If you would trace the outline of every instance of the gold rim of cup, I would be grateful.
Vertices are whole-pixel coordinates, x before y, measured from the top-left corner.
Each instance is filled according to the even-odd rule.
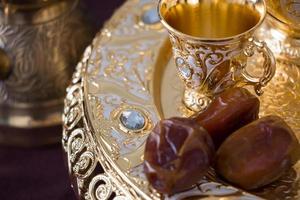
[[[265,0],[220,0],[217,2],[228,4],[250,5],[252,10],[258,13],[259,19],[255,24],[247,29],[229,36],[218,37],[196,36],[182,32],[171,25],[166,17],[164,12],[169,12],[172,7],[182,4],[193,5],[201,5],[206,0],[159,0],[158,7],[158,13],[162,24],[168,31],[173,43],[173,53],[175,60],[180,59],[182,63],[189,63],[190,55],[194,60],[192,64],[188,64],[189,73],[182,71],[177,74],[186,75],[186,77],[180,76],[185,83],[186,89],[184,94],[183,101],[187,108],[194,111],[200,111],[206,108],[210,101],[213,95],[215,95],[214,86],[216,90],[222,90],[222,84],[227,81],[231,82],[228,86],[224,86],[223,90],[227,87],[233,87],[240,82],[244,84],[252,85],[259,96],[263,93],[262,88],[271,80],[275,73],[276,68],[275,59],[272,53],[265,42],[256,40],[254,33],[265,20],[267,13],[267,8]],[[253,56],[256,52],[263,54],[264,61],[263,65],[264,71],[262,77],[255,77],[248,73],[245,65],[241,63]],[[196,51],[191,50],[182,46],[185,44],[192,45],[190,48],[195,49],[202,48],[202,45],[207,45],[207,51],[203,53],[218,58],[216,49],[223,52],[221,58],[207,64],[206,62],[207,56],[200,58],[194,55]],[[224,77],[219,79],[214,83],[208,83],[212,72],[216,71],[219,66],[235,58],[240,59],[240,61],[235,60],[232,67],[226,68],[228,72],[222,72]],[[216,2],[209,2],[210,5]],[[180,64],[176,64],[179,69]],[[236,79],[235,75],[240,76]],[[209,73],[206,72],[209,68]],[[222,48],[226,46],[225,50]]]
[[[187,39],[205,42],[217,42],[215,41],[222,42],[226,42],[243,38],[246,35],[251,35],[264,21],[266,17],[267,13],[267,6],[265,0],[245,0],[243,1],[248,2],[254,5],[258,2],[262,3],[262,6],[260,6],[260,9],[254,9],[259,12],[260,16],[260,18],[257,24],[246,31],[233,36],[221,38],[213,38],[197,37],[190,35],[189,35],[178,30],[171,26],[165,19],[161,11],[162,11],[163,6],[166,6],[166,2],[171,2],[174,0],[159,0],[157,10],[160,20],[163,25],[168,31],[176,34]],[[173,5],[175,5],[179,2],[184,1],[184,2],[188,2],[190,1],[194,3],[192,4],[198,4],[200,0],[175,0],[173,1],[177,3]],[[223,0],[226,1],[230,1],[228,0]]]

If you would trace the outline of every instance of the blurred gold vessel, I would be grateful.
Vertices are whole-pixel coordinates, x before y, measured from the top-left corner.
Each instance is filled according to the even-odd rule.
[[[69,83],[76,64],[79,60],[84,49],[92,40],[95,31],[86,14],[84,13],[82,1],[78,0],[2,0],[0,3],[0,144],[35,145],[58,142],[58,135],[55,135],[55,131],[49,134],[41,128],[60,127],[65,89]]]
[[[299,36],[300,30],[300,1],[298,0],[266,0],[269,14],[275,18],[280,22],[284,24],[285,24],[287,29],[284,29],[289,33],[294,33]]]
[[[268,14],[269,14],[264,25],[261,29],[259,34],[258,34],[260,38],[267,42],[270,47],[277,58],[277,60],[295,64],[299,66],[300,64],[300,0],[267,0]]]

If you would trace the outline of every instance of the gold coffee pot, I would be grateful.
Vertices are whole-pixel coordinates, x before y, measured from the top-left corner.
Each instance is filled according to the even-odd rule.
[[[278,22],[282,24],[282,25],[278,27],[284,29],[287,33],[295,35],[300,36],[300,1],[298,0],[267,0],[268,10],[269,14],[274,18],[277,19]]]
[[[300,0],[266,0],[269,15],[264,26],[261,30],[259,36],[262,39],[267,42],[269,46],[272,50],[275,55],[278,59],[285,60],[285,62],[293,63],[299,66],[300,64]]]
[[[61,124],[61,116],[65,91],[75,67],[87,45],[90,43],[94,35],[95,31],[82,9],[82,3],[85,1],[75,0],[2,0],[0,7],[0,126],[19,128],[26,129],[52,126]],[[0,136],[0,144],[5,139]]]

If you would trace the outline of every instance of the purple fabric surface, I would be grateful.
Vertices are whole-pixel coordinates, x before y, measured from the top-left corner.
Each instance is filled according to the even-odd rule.
[[[0,147],[0,200],[68,200],[72,200],[76,198],[70,186],[69,178],[66,166],[64,165],[63,152],[60,144],[41,148],[16,148]],[[114,0],[110,1],[98,0],[85,0],[91,12],[95,15],[94,20],[98,27],[101,27],[104,22],[109,19],[115,9],[121,5],[125,0]]]
[[[0,199],[15,199],[26,200],[33,199],[31,200],[40,199],[55,199],[59,200],[76,199],[70,186],[69,179],[66,167],[64,166],[63,155],[60,144],[55,146],[33,149],[2,148],[0,148],[0,159],[1,163],[0,168]]]

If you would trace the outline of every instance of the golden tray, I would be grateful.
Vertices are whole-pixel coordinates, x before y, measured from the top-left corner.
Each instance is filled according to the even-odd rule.
[[[249,192],[234,187],[219,179],[212,169],[203,180],[189,190],[172,196],[164,196],[159,194],[149,186],[143,172],[143,160],[144,142],[155,123],[162,118],[167,118],[173,116],[186,116],[190,114],[182,104],[183,84],[177,76],[171,53],[171,46],[166,32],[160,24],[156,12],[156,0],[128,0],[113,16],[87,49],[73,76],[72,84],[67,90],[68,94],[65,100],[63,141],[63,146],[67,156],[69,171],[72,177],[74,189],[81,199],[92,200],[113,199],[118,200],[137,199],[168,199],[172,200],[187,199],[215,199],[230,200],[237,199],[248,200],[265,198],[275,200],[300,199],[299,184],[300,165],[299,163],[280,180],[262,189]],[[300,69],[297,64],[278,59],[277,72],[270,84],[265,88],[265,92],[261,99],[261,115],[274,114],[283,117],[300,137]],[[140,131],[132,131],[128,126],[140,127]]]

